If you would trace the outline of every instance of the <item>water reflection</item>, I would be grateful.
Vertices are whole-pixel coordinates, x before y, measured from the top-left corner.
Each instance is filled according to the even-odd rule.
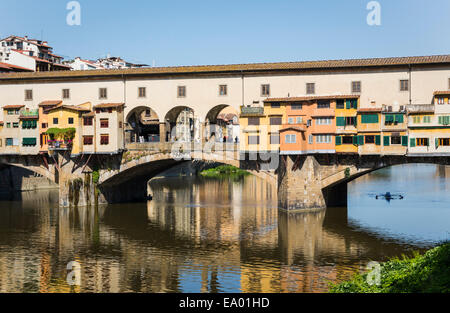
[[[47,192],[22,194],[19,201],[0,201],[0,292],[312,292],[327,291],[329,281],[335,282],[350,278],[355,270],[363,269],[370,260],[383,261],[391,257],[428,247],[422,242],[411,239],[416,230],[413,225],[397,233],[377,228],[378,217],[391,220],[382,225],[401,225],[404,216],[392,212],[393,208],[401,212],[393,201],[389,206],[384,202],[369,200],[363,195],[389,187],[406,193],[406,201],[415,201],[413,185],[417,173],[424,182],[438,175],[438,180],[433,189],[447,192],[449,169],[413,167],[412,174],[406,169],[381,171],[365,177],[348,188],[352,194],[349,208],[336,208],[292,214],[277,211],[276,187],[252,176],[240,181],[197,179],[165,179],[151,182],[156,201],[139,204],[125,204],[96,208],[57,209],[57,194]],[[429,198],[424,212],[421,205],[407,209],[415,214],[416,222],[424,219],[425,214],[436,216],[435,209],[445,215],[449,211],[432,204],[441,203],[444,198],[436,199],[436,193],[426,193],[429,186],[423,189]],[[68,286],[66,265],[73,260],[81,264],[82,285],[76,288]],[[448,229],[450,218],[441,223]]]

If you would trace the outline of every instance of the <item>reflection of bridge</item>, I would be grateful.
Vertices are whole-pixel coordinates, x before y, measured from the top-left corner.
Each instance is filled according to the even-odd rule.
[[[356,229],[347,223],[347,213],[344,207],[293,214],[279,212],[273,208],[256,205],[239,207],[236,203],[243,205],[253,199],[267,204],[276,190],[265,195],[252,193],[268,189],[264,182],[255,179],[245,183],[241,188],[234,189],[234,185],[227,183],[214,190],[210,185],[198,186],[194,193],[190,188],[172,190],[172,183],[161,183],[161,187],[177,193],[180,198],[173,202],[150,202],[146,204],[101,208],[86,208],[53,210],[43,204],[36,215],[35,194],[26,195],[21,203],[8,202],[0,213],[0,225],[5,232],[16,232],[18,241],[13,242],[2,237],[0,243],[3,252],[13,248],[15,253],[0,253],[0,290],[7,291],[13,282],[13,291],[22,292],[24,287],[43,292],[70,292],[65,282],[67,262],[75,257],[82,265],[83,292],[151,292],[184,291],[180,283],[186,270],[192,269],[203,291],[227,291],[225,277],[232,272],[237,274],[230,277],[243,292],[306,292],[327,290],[327,280],[342,280],[348,278],[370,260],[397,256],[405,251],[404,245],[391,240],[385,240],[361,229]],[[207,205],[213,199],[220,199],[221,205],[212,210]],[[186,207],[186,200],[195,206]]]
[[[347,197],[347,183],[370,172],[390,166],[411,163],[428,163],[446,165],[450,165],[450,157],[430,157],[337,155],[281,156],[277,154],[257,155],[244,155],[240,153],[238,144],[209,142],[203,143],[160,143],[128,144],[128,151],[120,155],[82,155],[74,159],[60,154],[54,159],[43,156],[1,156],[0,163],[29,169],[59,184],[61,206],[77,206],[98,203],[109,203],[140,200],[144,200],[148,194],[147,183],[151,178],[177,164],[190,161],[205,164],[220,163],[233,165],[251,171],[262,178],[271,178],[278,177],[278,197],[280,207],[289,210],[317,208],[323,208],[327,206],[346,205]]]

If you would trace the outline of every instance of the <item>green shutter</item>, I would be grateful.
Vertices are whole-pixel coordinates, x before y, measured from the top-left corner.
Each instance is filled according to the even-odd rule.
[[[415,138],[411,138],[410,141],[410,147],[415,147],[416,145],[416,139]]]
[[[385,116],[385,123],[390,123],[394,122],[394,116],[390,114],[389,114]]]
[[[346,100],[346,109],[351,109],[352,105],[351,101],[350,100]]]
[[[408,136],[402,136],[402,146],[403,146],[407,147],[408,145]]]
[[[378,123],[379,121],[378,115],[376,114],[363,114],[361,117],[361,122],[366,124],[371,123]]]
[[[361,116],[361,123],[365,124],[366,123],[370,123],[369,118],[370,116],[368,114],[364,114],[362,115]]]
[[[404,121],[404,116],[402,114],[398,114],[394,116],[394,121],[399,123],[403,123]]]
[[[381,136],[380,135],[376,135],[375,137],[375,141],[376,145],[381,145]]]
[[[345,126],[346,122],[345,117],[338,117],[337,116],[336,121],[337,126]]]
[[[364,145],[364,136],[361,135],[356,137],[358,137],[358,145]]]
[[[443,124],[445,125],[449,125],[450,123],[450,116],[444,116],[443,119]]]
[[[341,145],[342,143],[342,137],[341,136],[337,136],[336,139],[336,145]]]
[[[438,123],[442,125],[445,124],[443,122],[443,118],[444,117],[440,116],[438,118]]]
[[[353,143],[354,145],[358,145],[358,136],[353,136]]]
[[[437,150],[439,147],[439,140],[437,137],[435,140],[435,146]]]
[[[390,136],[384,136],[384,146],[390,146]]]
[[[355,99],[351,101],[351,106],[353,109],[357,109],[358,103],[356,99]]]

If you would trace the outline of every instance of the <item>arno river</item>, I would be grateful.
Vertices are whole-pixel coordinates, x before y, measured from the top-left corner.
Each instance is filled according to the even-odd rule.
[[[97,208],[57,209],[57,191],[30,192],[14,195],[4,195],[0,205],[0,292],[327,292],[329,282],[337,282],[350,278],[355,271],[363,270],[370,261],[384,261],[390,258],[426,249],[450,237],[450,168],[428,165],[407,165],[382,170],[360,178],[349,185],[349,208],[330,208],[323,211],[294,214],[280,213],[277,207],[276,186],[252,176],[238,181],[185,178],[169,178],[152,181],[156,200],[146,203],[113,205]],[[67,263],[75,261],[81,265],[81,286],[70,286],[67,282]],[[385,201],[374,196],[388,191],[405,196],[403,200]]]

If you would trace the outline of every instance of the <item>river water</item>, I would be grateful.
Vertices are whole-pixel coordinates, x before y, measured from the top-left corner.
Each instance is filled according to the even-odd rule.
[[[362,177],[349,184],[349,208],[330,208],[320,211],[291,214],[280,212],[277,207],[276,185],[252,176],[236,180],[215,180],[199,178],[166,178],[152,181],[156,200],[146,203],[122,204],[96,208],[57,209],[57,191],[30,192],[13,195],[3,195],[0,205],[0,292],[327,292],[329,284],[349,279],[355,271],[362,271],[370,261],[383,261],[403,254],[410,255],[415,251],[423,251],[450,237],[450,168],[428,165],[404,165],[381,170]],[[81,270],[73,272],[81,277],[80,286],[68,284],[67,277],[72,273],[66,266],[73,261],[78,262]],[[405,199],[388,201],[375,197],[387,191],[403,195]]]

